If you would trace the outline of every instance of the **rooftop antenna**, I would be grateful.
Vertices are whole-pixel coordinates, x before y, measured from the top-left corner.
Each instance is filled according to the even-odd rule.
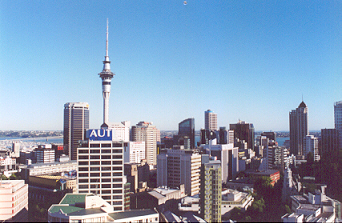
[[[107,26],[106,39],[106,56],[108,56],[108,17],[107,19]]]

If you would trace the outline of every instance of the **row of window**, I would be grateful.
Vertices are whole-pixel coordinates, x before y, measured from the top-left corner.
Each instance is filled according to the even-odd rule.
[[[89,167],[91,168],[87,167],[79,167],[79,169],[77,170],[82,171],[109,171],[114,170],[112,171],[119,170],[121,171],[123,169],[122,166],[116,167],[112,167],[108,166],[110,167]],[[94,175],[96,173],[90,173]],[[97,173],[99,177],[99,175],[101,174]],[[80,177],[82,176],[80,175],[79,175]],[[83,172],[82,174],[84,174]]]
[[[79,179],[79,183],[87,183],[92,182],[90,183],[99,182],[122,182],[122,178],[112,178],[114,179],[108,178],[102,178],[104,179],[99,180],[101,179]]]
[[[91,174],[87,173],[79,173],[78,176],[81,177],[90,177],[88,176],[93,177],[100,177],[100,173],[89,173]],[[122,172],[117,172],[119,173],[113,173],[113,176],[122,176]],[[108,176],[106,175],[110,176],[110,173],[101,173],[102,176]]]
[[[91,162],[87,161],[80,161],[79,160],[78,165],[101,165],[99,164],[104,165],[120,165],[122,164],[122,160],[118,160],[116,161],[89,161]]]
[[[101,154],[99,153],[103,154],[116,153],[122,153],[122,149],[111,149],[113,150],[107,149],[101,149],[103,150],[97,149],[91,149],[90,152],[90,154]],[[89,154],[89,150],[87,149],[79,149],[78,152],[80,154]]]
[[[101,188],[101,189],[105,188],[109,189],[114,188],[122,188],[122,184],[96,184],[86,185],[80,184],[79,187],[80,191],[82,189],[96,189]],[[117,190],[112,190],[112,193],[122,193],[122,189],[115,189]]]

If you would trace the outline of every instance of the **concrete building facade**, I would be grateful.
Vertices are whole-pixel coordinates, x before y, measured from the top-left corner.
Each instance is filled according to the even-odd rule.
[[[200,175],[201,159],[201,155],[191,150],[167,149],[163,149],[158,156],[157,177],[157,186],[166,186],[172,188],[176,188],[183,184],[184,184],[185,192],[186,195],[190,195],[192,196],[199,193],[200,187]]]
[[[28,222],[28,186],[24,180],[2,180],[0,186],[0,221],[7,222]]]

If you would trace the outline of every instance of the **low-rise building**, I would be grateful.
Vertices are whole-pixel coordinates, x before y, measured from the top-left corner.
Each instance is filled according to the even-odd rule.
[[[113,206],[112,206],[107,202],[100,197],[90,193],[87,194],[66,194],[59,204],[55,204],[50,207],[48,211],[48,217],[49,222],[92,222],[101,223],[106,222],[112,223],[147,222],[159,222],[159,214],[154,210],[130,210],[126,211],[114,212]]]
[[[339,215],[338,211],[340,208],[340,202],[336,200],[329,198],[325,193],[326,185],[317,185],[322,189],[315,189],[315,192],[309,192],[308,194],[291,196],[291,206],[292,214],[285,214],[282,218],[282,222],[291,222],[296,221],[300,222],[302,221],[301,217],[296,220],[290,217],[300,217],[300,215],[304,215],[303,219],[305,223],[306,222],[334,222],[336,218],[341,218],[337,216]]]
[[[70,161],[64,162],[44,163],[36,164],[24,165],[20,167],[21,169],[21,177],[26,180],[28,180],[30,175],[31,176],[48,175],[57,173],[68,172],[73,170],[77,170],[78,166],[77,165],[77,161],[72,160]]]
[[[227,190],[222,191],[222,201],[221,208],[222,220],[228,220],[231,210],[237,207],[241,208],[242,211],[246,211],[249,206],[251,206],[251,205],[254,200],[254,198],[251,193],[236,191],[238,190],[229,189],[225,189]]]
[[[181,212],[186,212],[190,211],[193,212],[198,213],[200,209],[200,204],[199,206],[200,200],[199,194],[192,196],[188,196],[181,199],[180,203],[178,205],[178,210]]]
[[[0,184],[0,222],[28,222],[28,185],[22,180],[2,180]]]

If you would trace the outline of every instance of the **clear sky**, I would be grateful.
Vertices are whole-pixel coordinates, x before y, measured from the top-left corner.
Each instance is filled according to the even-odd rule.
[[[103,104],[101,81],[98,75],[102,70],[105,51],[106,19],[109,18],[109,53],[112,71],[116,74],[112,81],[109,111],[109,119],[112,123],[127,120],[133,125],[141,121],[152,121],[160,130],[177,130],[179,122],[190,117],[195,118],[196,131],[204,127],[204,111],[210,109],[218,113],[218,126],[227,126],[240,120],[254,124],[256,130],[267,130],[280,131],[289,129],[289,112],[300,104],[302,96],[309,109],[309,129],[334,128],[333,103],[342,99],[342,1],[319,0],[296,1],[258,0],[188,0],[185,6],[182,0],[146,0],[74,1],[24,0],[12,1],[0,0],[0,130],[63,130],[63,105],[68,102],[88,102],[90,106],[90,128],[99,128],[102,123]]]

